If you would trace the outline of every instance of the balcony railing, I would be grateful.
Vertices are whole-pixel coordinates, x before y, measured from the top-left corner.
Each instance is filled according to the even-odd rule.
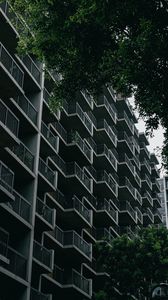
[[[53,170],[40,158],[39,161],[39,171],[53,186],[55,182],[55,174]]]
[[[38,84],[40,85],[41,81],[41,72],[39,68],[37,66],[32,58],[28,55],[24,56],[22,56],[21,59],[24,64],[31,74]]]
[[[30,295],[30,300],[52,300],[52,296],[47,294],[45,294],[35,289],[31,288]]]
[[[151,168],[147,160],[144,158],[142,162],[141,161],[141,165],[144,165],[147,169],[150,174],[151,174]]]
[[[100,182],[105,182],[109,185],[110,189],[114,192],[115,195],[117,195],[117,184],[115,180],[113,178],[111,174],[108,174],[105,170],[103,171],[98,171],[97,174],[97,181]]]
[[[118,214],[116,210],[111,206],[110,202],[105,199],[101,202],[98,202],[97,205],[97,210],[99,211],[103,211],[101,210],[106,211],[112,216],[112,217],[115,221],[116,222],[117,222],[118,216]]]
[[[71,163],[67,163],[67,175],[70,176],[76,176],[85,186],[89,191],[92,191],[92,182],[91,180],[79,166],[76,162],[69,162]]]
[[[133,174],[135,173],[135,168],[131,161],[126,154],[122,154],[124,155],[121,155],[121,163],[124,163],[122,162],[126,163]]]
[[[19,66],[12,57],[9,53],[5,48],[1,42],[0,43],[0,61],[2,64],[12,77],[18,84],[21,88],[23,88],[24,74],[24,73]]]
[[[92,245],[87,243],[83,238],[74,231],[73,230],[69,231],[63,231],[57,226],[56,226],[54,231],[52,234],[56,239],[60,243],[61,243],[63,247],[74,247],[74,246],[87,256],[90,260],[92,256]]]
[[[98,98],[97,103],[98,107],[100,104],[100,106],[104,105],[106,108],[106,109],[109,113],[115,124],[116,122],[116,116],[117,116],[115,107],[111,104],[109,103],[105,95],[102,95],[102,96]]]
[[[16,30],[19,31],[19,29],[23,28],[24,25],[18,17],[14,11],[12,7],[9,3],[10,2],[4,1],[2,2],[4,3],[0,3],[0,7],[3,11],[5,14],[9,19]]]
[[[36,126],[37,123],[37,117],[38,113],[36,109],[25,95],[21,95],[23,96],[17,96],[14,100],[24,112]]]
[[[124,130],[124,132],[122,131],[120,132],[119,132],[118,136],[118,140],[121,141],[126,141],[127,144],[133,154],[134,154],[134,145],[133,141],[131,137],[128,137],[128,136]]]
[[[86,90],[87,91],[83,90],[82,89],[81,94],[82,94],[84,98],[92,109],[93,106],[93,98],[91,94]]]
[[[57,150],[58,140],[57,136],[55,136],[52,132],[42,120],[41,125],[41,132],[42,134],[47,140],[55,150]]]
[[[114,237],[113,236],[110,231],[105,228],[99,228],[97,229],[96,230],[96,240],[99,241],[107,241],[109,243],[112,241]]]
[[[142,150],[142,148],[145,152],[148,158],[150,158],[150,154],[147,148],[145,143],[143,142],[141,142],[140,145],[140,150]]]
[[[84,217],[91,225],[91,210],[87,209],[87,207],[74,195],[72,199],[72,208],[78,211],[82,217]]]
[[[102,130],[102,129],[106,131],[107,134],[115,146],[117,145],[117,132],[114,127],[109,126],[105,119],[100,119],[99,121],[98,119],[97,126],[97,130]]]
[[[152,205],[150,206],[153,206],[153,199],[149,193],[150,192],[146,191],[143,196],[142,198],[147,198],[148,202]]]
[[[53,122],[52,125],[55,129],[58,134],[61,138],[61,140],[62,138],[64,142],[67,143],[68,137],[67,136],[67,132],[61,124],[60,122]]]
[[[85,141],[86,140],[83,140],[77,131],[73,131],[75,132],[70,132],[72,133],[68,135],[68,143],[76,144],[87,157],[90,161],[91,159],[92,152],[91,149]]]
[[[114,101],[116,102],[116,94],[112,87],[111,86],[107,86],[107,89],[109,92]]]
[[[18,137],[19,125],[19,119],[17,119],[17,118],[9,108],[0,100],[0,122],[1,122],[17,137]]]
[[[137,216],[138,219],[142,224],[143,220],[143,215],[139,208],[136,208]]]
[[[0,255],[5,256],[3,257],[7,257],[8,250],[9,234],[7,231],[0,227]]]
[[[14,176],[14,174],[12,170],[11,170],[4,164],[0,161],[0,185],[4,187],[5,189],[11,193],[13,193]]]
[[[142,179],[141,178],[142,182],[146,181],[150,189],[152,189],[152,183],[148,176],[145,174],[145,175]]]
[[[80,119],[85,126],[92,135],[92,132],[93,128],[92,123],[87,114],[83,111],[78,102],[76,103],[69,103],[65,100],[64,99],[63,107],[65,111],[68,115],[72,115],[77,114]]]
[[[21,144],[12,147],[11,150],[31,171],[35,170],[34,169],[34,156],[30,150],[21,142],[19,143]]]
[[[5,265],[5,269],[26,280],[27,274],[27,261],[26,257],[21,254],[12,248],[10,247],[8,247],[7,257],[9,260],[9,264],[7,264]]]
[[[37,198],[36,205],[36,212],[46,220],[47,222],[53,226],[54,224],[53,225],[54,217],[54,209],[52,209],[41,200],[42,199]]]
[[[53,251],[46,248],[38,242],[36,241],[34,241],[33,248],[33,257],[36,259],[44,265],[51,269],[52,269],[53,257]]]
[[[135,193],[135,189],[132,185],[128,178],[126,177],[124,178],[123,178],[120,184],[120,186],[126,186],[134,197],[135,198],[136,197]]]
[[[136,220],[137,215],[135,210],[128,201],[124,202],[121,202],[120,205],[120,211],[123,212],[121,211],[126,211],[131,215],[134,220]]]
[[[7,204],[9,208],[13,210],[15,212],[25,220],[28,222],[30,222],[31,212],[31,204],[22,196],[17,192],[14,189],[13,194],[15,197],[15,201],[11,202]]]
[[[132,121],[131,122],[127,115],[125,111],[122,112],[118,113],[118,119],[119,121],[123,119],[124,119],[127,124],[129,128],[133,135],[134,131],[134,125]]]
[[[106,145],[104,144],[100,144],[96,146],[97,150],[97,152],[96,150],[97,155],[105,155],[113,166],[114,166],[114,169],[117,170],[117,153],[115,153],[114,149],[108,149]]]
[[[135,189],[135,197],[137,201],[138,201],[141,206],[142,204],[142,199],[141,194],[137,191],[139,190]]]

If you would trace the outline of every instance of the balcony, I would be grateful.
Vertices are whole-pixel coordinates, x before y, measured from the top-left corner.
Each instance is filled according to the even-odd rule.
[[[141,171],[145,173],[147,171],[151,176],[151,168],[149,163],[145,157],[142,162],[141,160]]]
[[[49,127],[42,121],[41,124],[41,132],[43,139],[41,139],[41,152],[42,152],[44,156],[48,156],[53,155],[56,153],[58,153],[59,143],[59,138],[53,134],[53,133]]]
[[[121,112],[119,112],[118,115],[118,127],[122,130],[127,130],[128,135],[129,134],[132,134],[133,136],[134,132],[134,124],[129,118],[125,111]]]
[[[117,157],[118,155],[116,151],[115,153],[115,149],[108,149],[106,145],[104,144],[98,144],[100,145],[95,145],[96,149],[95,147],[96,153],[96,158],[95,156],[94,161],[97,167],[99,168],[103,165],[106,170],[111,171],[111,167],[113,167],[114,170],[117,171],[118,164]]]
[[[151,224],[152,223],[153,225],[154,221],[154,216],[152,212],[149,208],[147,208],[143,210],[143,224],[146,225]]]
[[[43,109],[45,113],[45,118],[47,118],[46,122],[48,123],[56,121],[60,119],[60,110],[58,109],[54,112],[51,111],[50,107],[50,103],[51,95],[47,89],[45,88],[44,87],[43,94],[43,98],[45,106],[43,104]]]
[[[148,161],[150,158],[150,154],[146,146],[146,143],[145,142],[141,142],[140,145],[140,154],[142,158],[146,158]]]
[[[137,191],[139,190],[135,189],[135,198],[139,205],[142,206],[142,199],[141,194]]]
[[[151,191],[152,189],[152,183],[149,177],[145,174],[141,179],[142,186],[142,190],[146,190],[146,189]]]
[[[105,116],[107,118],[110,123],[112,120],[115,125],[116,123],[117,117],[116,110],[113,104],[110,104],[107,99],[105,95],[101,95],[97,100],[96,105],[94,109],[94,113],[95,113],[97,118],[100,119]]]
[[[92,111],[93,107],[93,98],[91,94],[86,90],[83,90],[79,93],[82,95],[81,100],[81,105],[83,105],[84,109],[90,110],[91,109]],[[84,100],[86,101],[83,101]]]
[[[94,216],[94,221],[96,225],[97,226],[101,226],[103,224],[105,226],[111,226],[113,224],[118,224],[118,211],[113,208],[110,201],[103,199],[103,201],[100,201],[97,203],[96,212]]]
[[[27,280],[27,258],[17,251],[12,248],[8,246],[7,251],[7,257],[9,261],[9,263],[7,264],[5,264],[4,269],[8,271],[9,271],[17,276],[23,278],[21,279]]]
[[[118,184],[117,184],[115,179],[114,179],[112,174],[109,174],[104,170],[100,171],[97,171],[97,179],[95,187],[96,191],[98,194],[103,192],[103,194],[108,196],[111,197],[111,191],[113,194],[113,196],[117,197],[118,195]]]
[[[148,207],[149,206],[153,207],[153,199],[148,191],[147,191],[143,194],[142,199],[143,203],[143,207]]]
[[[41,76],[42,72],[41,71],[37,65],[31,57],[30,55],[25,55],[27,56],[23,56],[19,57],[19,58],[23,64],[23,65],[31,76],[40,87],[41,84]],[[26,73],[25,76],[26,78]]]
[[[134,208],[136,209],[137,215],[137,223],[142,225],[143,223],[143,215],[141,211],[138,207]]]
[[[47,284],[50,288],[58,291],[59,289],[58,295],[60,291],[60,287],[62,289],[62,293],[61,294],[63,298],[62,299],[66,298],[75,299],[81,299],[82,295],[90,299],[92,295],[92,282],[91,280],[86,278],[74,269],[63,269],[56,265],[54,265],[53,275],[52,273],[50,276],[44,276],[47,280]]]
[[[65,260],[71,259],[73,258],[75,254],[76,260],[76,261],[81,260],[79,261],[83,261],[84,258],[86,258],[86,260],[91,260],[92,256],[92,245],[88,243],[79,235],[73,230],[65,231],[61,230],[57,225],[52,233],[51,231],[50,233],[51,237],[52,237],[58,242],[58,246],[60,245],[62,249],[59,249],[64,256],[63,256]]]
[[[106,85],[106,90],[108,93],[108,98],[110,98],[110,100],[114,101],[115,103],[117,99],[116,94],[113,88],[109,85],[107,87]]]
[[[107,123],[105,119],[99,119],[97,122],[97,126],[95,134],[95,138],[97,142],[101,144],[102,142],[106,144],[107,144],[107,146],[111,147],[111,142],[116,148],[117,144],[117,132],[115,128],[116,127],[111,126]]]
[[[152,188],[153,192],[159,193],[160,191],[160,186],[156,178],[154,176],[152,179]]]
[[[52,198],[57,207],[56,208],[57,211],[59,216],[62,217],[63,222],[67,225],[68,228],[72,227],[76,228],[81,228],[92,225],[92,210],[88,209],[74,194],[72,198],[66,198],[66,196],[57,189],[55,193],[50,193],[49,197],[53,197]],[[72,225],[72,221],[73,219],[73,223]]]
[[[19,120],[7,106],[0,100],[0,133],[1,137],[0,144],[3,148],[4,147],[11,145],[18,144],[19,142],[18,138],[19,124]]]
[[[7,257],[8,251],[9,234],[7,231],[0,227],[0,262],[9,263],[9,261]]]
[[[57,173],[52,170],[40,157],[39,159],[39,171],[40,179],[41,179],[39,183],[39,187],[41,191],[46,191],[44,192],[51,191],[52,191],[56,189],[57,179]]]
[[[15,198],[13,194],[14,176],[14,174],[12,170],[10,169],[4,164],[0,161],[0,192],[1,200],[0,202],[6,202],[13,201]]]
[[[163,223],[163,217],[157,208],[154,212],[154,224],[159,224]]]
[[[84,137],[89,135],[93,135],[93,125],[91,121],[86,112],[83,111],[78,102],[76,103],[68,103],[68,102],[64,100],[63,107],[63,109],[66,115],[66,119],[63,115],[62,118],[62,120],[67,129],[70,128],[74,129],[75,130],[80,129],[80,132],[83,138]],[[67,118],[67,116],[69,117],[71,118]],[[83,126],[80,125],[83,124]]]
[[[128,239],[131,239],[135,238],[136,233],[132,230],[131,226],[121,226],[120,229],[120,235],[126,235],[130,238]]]
[[[12,149],[12,152],[25,164],[33,173],[34,167],[34,156],[30,150],[22,143],[20,141],[20,145],[16,146],[15,145]]]
[[[0,60],[1,74],[0,79],[1,85],[0,83],[1,92],[6,94],[4,95],[9,97],[15,95],[19,92],[23,92],[24,73],[19,66],[6,49],[0,41]]]
[[[96,231],[96,240],[99,242],[106,242],[110,244],[111,242],[114,238],[115,237],[111,234],[110,230],[108,230],[105,228],[97,228]]]
[[[151,166],[152,176],[156,178],[160,178],[160,172],[156,165],[154,163],[150,163]]]
[[[77,156],[78,157],[81,158],[80,160],[84,159],[82,160],[87,163],[88,163],[88,160],[91,163],[93,159],[93,152],[91,148],[88,144],[85,139],[82,139],[78,132],[79,131],[72,131],[68,134],[67,139],[67,145],[69,146],[68,153],[68,157],[71,157],[71,160],[75,160]],[[76,148],[77,145],[77,150]]]
[[[126,152],[130,156],[135,155],[135,149],[134,144],[132,138],[133,137],[128,136],[125,131],[121,131],[119,132],[118,133],[118,141],[119,151],[121,151],[121,153]]]
[[[128,201],[124,202],[121,202],[120,205],[119,220],[119,224],[122,225],[127,225],[131,224],[134,225],[137,223],[137,212],[131,205]]]
[[[17,108],[23,113],[20,113],[20,118],[24,125],[25,121],[25,118],[27,118],[32,121],[34,125],[37,126],[37,119],[38,113],[36,109],[30,101],[25,95],[20,95],[22,96],[19,96],[12,98],[11,99],[12,102],[17,104]],[[29,122],[27,126],[30,126],[30,124]],[[24,118],[23,116],[24,113]]]
[[[91,193],[92,193],[92,189],[93,189],[92,185],[92,181],[79,166],[76,162],[71,162],[66,164],[67,168],[67,177],[69,180],[70,182],[70,178],[73,178],[73,176],[75,180],[76,177],[84,187]],[[77,186],[74,180],[72,183],[72,181],[71,179],[72,185],[74,183],[75,188],[77,189]],[[80,193],[80,190],[79,191]]]
[[[122,175],[129,176],[132,178],[136,177],[135,176],[135,167],[132,163],[130,159],[129,159],[127,155],[122,153],[120,156],[119,163],[119,169]]]
[[[39,228],[41,232],[46,231],[53,230],[54,228],[56,217],[56,213],[55,209],[50,208],[46,203],[44,203],[41,199],[37,198],[36,203],[36,214],[38,217],[38,221],[36,218],[37,228]]]
[[[52,295],[48,295],[41,292],[33,288],[31,288],[30,295],[30,300],[52,300]]]
[[[154,192],[153,195],[152,199],[153,197],[153,203],[155,207],[160,208],[161,206],[161,199],[158,194],[159,193]]]
[[[33,248],[33,258],[36,263],[40,264],[40,266],[48,270],[48,271],[52,271],[53,270],[54,258],[54,251],[46,248],[38,242],[36,241],[34,241]]]
[[[22,219],[30,224],[31,222],[31,205],[29,201],[25,199],[22,195],[20,195],[17,191],[13,190],[13,194],[15,198],[15,201],[8,203],[7,204],[8,208],[9,208],[15,213],[22,218]]]
[[[135,201],[136,197],[136,190],[132,185],[130,181],[127,177],[123,177],[120,181],[119,188],[119,197],[121,200],[126,199],[130,199],[130,201]]]

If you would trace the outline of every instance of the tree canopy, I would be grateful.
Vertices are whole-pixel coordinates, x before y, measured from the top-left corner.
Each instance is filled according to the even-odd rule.
[[[152,285],[158,284],[164,282],[168,279],[168,233],[167,229],[163,227],[159,228],[150,228],[141,229],[137,235],[130,240],[126,234],[111,241],[111,246],[103,244],[98,245],[99,253],[99,263],[104,265],[104,269],[110,276],[107,282],[106,289],[97,293],[97,299],[109,300],[115,287],[124,296],[120,299],[126,299],[130,295],[132,295],[138,299],[149,299],[149,292]]]
[[[34,35],[27,34],[23,29],[20,40],[20,47],[32,52],[45,62],[48,67],[55,70],[62,75],[62,79],[54,90],[55,98],[57,102],[65,98],[70,101],[76,97],[78,90],[86,89],[96,97],[101,91],[102,85],[111,84],[116,91],[122,93],[125,97],[134,94],[136,104],[139,109],[142,116],[147,117],[147,125],[151,128],[157,128],[159,121],[166,129],[166,136],[164,153],[168,158],[168,143],[167,139],[168,133],[168,55],[168,4],[167,0],[70,0],[40,0],[36,1],[32,0],[9,0],[18,14],[22,15]]]

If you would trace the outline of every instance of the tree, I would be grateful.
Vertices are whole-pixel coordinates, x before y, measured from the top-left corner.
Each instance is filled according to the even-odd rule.
[[[168,79],[168,4],[167,0],[70,0],[40,0],[36,1],[32,0],[9,0],[17,13],[25,19],[33,34],[30,34],[21,27],[20,47],[32,52],[45,62],[48,67],[55,70],[63,76],[55,88],[53,100],[57,103],[65,98],[69,101],[77,97],[77,91],[85,89],[96,97],[101,93],[101,88],[108,83],[112,85],[116,91],[121,93],[126,96],[134,94],[137,107],[138,107],[142,116],[147,117],[147,124],[148,128],[157,128],[159,121],[166,128],[165,138],[165,147],[164,151],[166,164],[168,159],[168,87],[167,83]]]
[[[98,259],[100,264],[103,264],[105,270],[110,276],[104,291],[100,291],[97,295],[97,299],[105,300],[108,299],[130,299],[149,299],[149,291],[152,285],[164,282],[168,279],[168,233],[167,229],[163,227],[159,228],[152,227],[152,228],[141,229],[137,235],[131,240],[125,235],[112,240],[111,245],[105,244],[98,244],[98,250],[99,254]],[[122,295],[122,297],[110,298],[114,289],[114,288],[118,289]],[[131,294],[134,298],[131,298]]]

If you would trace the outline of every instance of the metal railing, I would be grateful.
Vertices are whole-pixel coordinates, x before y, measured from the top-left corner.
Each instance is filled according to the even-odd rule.
[[[121,202],[120,205],[120,210],[121,212],[124,211],[130,212],[129,213],[135,221],[136,219],[136,217],[137,215],[135,210],[128,201],[124,202]]]
[[[86,140],[83,140],[77,131],[73,131],[75,132],[71,132],[68,136],[68,143],[72,143],[78,145],[78,146],[86,156],[90,161],[91,159],[91,153],[92,153],[91,149],[85,141]]]
[[[105,199],[102,201],[97,203],[97,210],[99,211],[103,211],[101,210],[106,211],[112,216],[112,217],[115,221],[116,223],[117,221],[118,214],[117,211],[111,206],[110,202]]]
[[[53,170],[40,158],[39,159],[39,172],[53,185],[54,185],[55,179],[55,174]]]
[[[37,196],[36,207],[36,212],[46,220],[49,224],[54,225],[53,223],[54,217],[54,210],[52,209],[47,205],[39,198]]]
[[[140,142],[140,150],[142,150],[142,148],[145,152],[148,158],[150,158],[150,154],[147,148],[145,143],[144,142]]]
[[[103,95],[99,97],[97,101],[97,106],[102,106],[103,104],[110,115],[114,122],[115,124],[116,122],[116,118],[117,116],[115,107],[111,104],[109,103],[105,95]]]
[[[40,86],[41,80],[41,72],[37,65],[35,63],[33,59],[28,55],[20,57],[22,61],[33,77]]]
[[[52,250],[50,250],[46,248],[38,242],[34,240],[33,249],[33,257],[39,261],[43,264],[47,266],[48,268],[52,268]]]
[[[7,257],[8,250],[9,234],[7,231],[0,227],[0,255],[5,256],[3,257]]]
[[[134,154],[134,144],[131,137],[128,137],[128,136],[125,131],[123,132],[124,131],[119,132],[118,137],[119,142],[120,141],[124,141],[122,140],[126,141],[127,144],[133,154]]]
[[[118,115],[118,119],[119,121],[123,119],[124,119],[127,124],[129,128],[133,135],[134,131],[134,125],[132,121],[131,122],[127,115],[125,111],[122,112],[119,112]]]
[[[91,283],[92,284],[91,280],[86,278],[76,271],[77,270],[72,269],[72,275],[71,282],[68,283],[71,283],[81,290],[87,294],[91,296],[92,291],[92,287]]]
[[[3,163],[2,162],[1,160],[0,162],[0,185],[4,187],[5,189],[11,193],[13,193],[14,177],[14,172],[10,169]]]
[[[142,178],[141,179],[142,181],[146,181],[150,189],[152,189],[152,183],[148,176],[145,174],[146,175]]]
[[[91,94],[86,90],[82,90],[81,93],[82,94],[84,98],[92,109],[93,106],[93,98]]]
[[[105,228],[97,228],[96,231],[96,240],[99,241],[106,241],[110,243],[113,239],[114,238],[110,231]]]
[[[141,161],[141,165],[144,165],[146,167],[150,174],[151,174],[151,169],[150,165],[146,159],[144,158],[142,162]]]
[[[112,87],[109,85],[108,84],[107,89],[109,92],[114,101],[116,102],[116,94]]]
[[[80,250],[82,252],[88,257],[91,259],[92,255],[92,245],[87,243],[83,238],[74,231],[65,231],[64,234],[64,246],[70,246],[70,245],[74,246]]]
[[[109,174],[104,170],[102,171],[98,171],[97,174],[97,181],[99,182],[103,182],[107,183],[110,188],[115,194],[116,196],[117,192],[117,184],[115,180],[113,178],[111,174]]]
[[[6,264],[5,267],[7,270],[22,278],[26,280],[27,274],[27,258],[21,254],[17,251],[10,247],[8,247],[7,257],[9,260],[9,264]]]
[[[1,122],[17,137],[18,137],[19,125],[19,120],[7,106],[0,100],[0,122]]]
[[[97,126],[97,130],[103,130],[101,129],[105,130],[111,140],[116,147],[117,141],[117,132],[114,128],[114,127],[109,126],[105,119],[100,119],[99,121],[98,119]]]
[[[135,197],[137,201],[138,201],[141,206],[142,204],[142,199],[141,194],[137,191],[139,190],[135,189]]]
[[[76,176],[85,186],[90,192],[92,188],[91,181],[91,180],[80,167],[76,162],[70,162],[68,163],[67,164],[67,175],[70,176]]]
[[[150,192],[146,191],[143,196],[142,198],[147,198],[148,202],[152,205],[150,206],[153,206],[153,199],[149,193]]]
[[[31,288],[30,293],[30,300],[52,300],[52,296],[47,294],[45,294],[33,288]]]
[[[67,132],[61,124],[60,122],[53,122],[52,125],[54,127],[58,134],[63,140],[63,141],[67,143],[68,137],[67,136]]]
[[[19,66],[12,57],[0,41],[0,61],[2,64],[10,74],[13,78],[19,85],[22,89],[23,88],[24,74],[24,73]]]
[[[135,167],[132,163],[131,161],[126,154],[123,154],[119,157],[121,157],[121,163],[124,162],[126,163],[133,174],[135,174]]]
[[[77,114],[80,119],[90,133],[92,134],[92,132],[93,128],[92,123],[88,116],[86,112],[83,111],[78,102],[74,103],[68,103],[65,99],[63,103],[63,108],[68,115],[70,115]]]
[[[23,96],[18,96],[15,98],[13,98],[14,100],[24,112],[31,120],[36,126],[37,124],[37,117],[38,113],[36,109],[25,95],[21,95]]]
[[[67,171],[67,169],[65,161],[57,154],[53,155],[55,156],[51,156],[51,158],[53,161],[57,166],[64,174],[66,177]]]
[[[91,210],[88,209],[75,195],[72,198],[72,208],[78,211],[82,217],[83,216],[91,225]]]
[[[14,190],[13,193],[13,194],[15,197],[15,201],[9,203],[9,202],[7,203],[8,207],[18,214],[20,216],[25,220],[28,222],[30,222],[31,212],[31,205],[24,197]]]
[[[20,29],[24,27],[24,24],[23,23],[18,16],[17,16],[12,7],[9,3],[10,2],[5,1],[2,3],[0,3],[0,7],[5,14],[9,19],[16,30],[19,32]]]
[[[116,170],[117,168],[117,159],[115,154],[114,153],[113,149],[108,149],[106,145],[104,144],[101,144],[97,145],[97,152],[96,150],[97,155],[105,155],[114,167]]]
[[[58,140],[57,136],[55,136],[45,123],[42,120],[41,125],[41,132],[42,134],[47,140],[55,150],[57,150]]]
[[[29,150],[21,141],[20,144],[12,147],[13,148],[10,148],[13,153],[30,169],[32,172],[34,169],[34,156],[30,150]]]
[[[143,220],[143,215],[139,208],[137,207],[136,206],[137,218],[142,224]]]
[[[120,186],[126,186],[134,197],[134,199],[136,195],[135,194],[135,189],[132,185],[130,181],[127,177],[124,177],[122,181],[121,182]]]

